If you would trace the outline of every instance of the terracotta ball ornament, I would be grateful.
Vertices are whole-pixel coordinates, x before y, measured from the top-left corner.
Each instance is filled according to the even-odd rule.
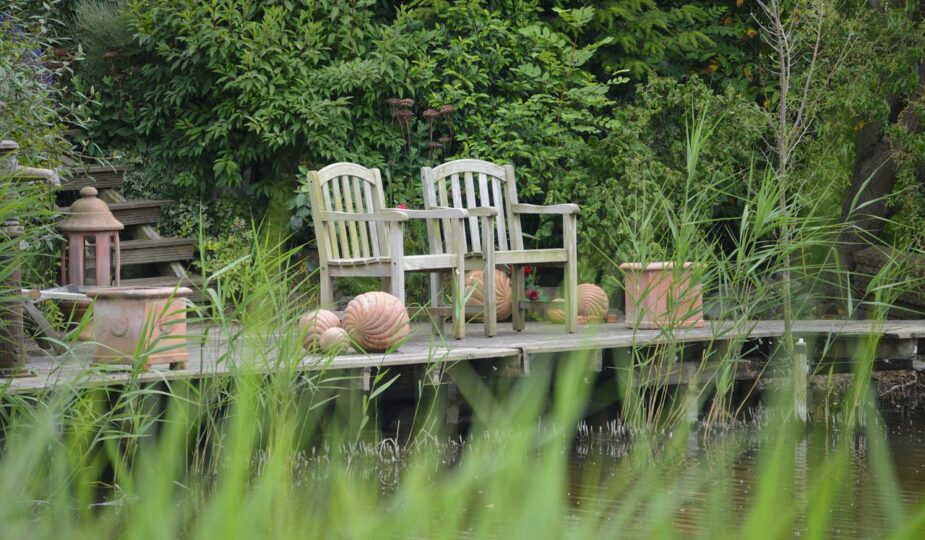
[[[344,328],[336,327],[331,327],[324,331],[320,337],[318,343],[322,351],[331,354],[339,354],[350,347],[350,340],[348,332]]]
[[[565,300],[562,298],[557,298],[552,301],[554,303],[547,308],[545,313],[548,320],[554,323],[558,323],[560,324],[565,322]]]
[[[497,321],[504,321],[510,318],[512,314],[512,290],[510,278],[503,272],[499,270],[495,270],[495,288]],[[466,275],[466,283],[467,293],[474,288],[474,291],[467,301],[467,305],[480,307],[484,305],[483,281],[483,271],[472,271]],[[482,316],[477,316],[475,320],[481,320]]]
[[[300,331],[304,334],[303,345],[306,349],[313,350],[319,345],[319,341],[323,333],[330,328],[341,327],[340,321],[335,313],[327,310],[319,309],[305,313],[299,320],[298,324]]]
[[[609,307],[609,300],[605,291],[600,287],[594,284],[588,283],[578,285],[578,316],[585,317],[592,321],[600,321],[606,318]]]
[[[393,349],[409,335],[410,331],[409,317],[406,309],[402,302],[393,295],[383,292],[370,292],[356,296],[346,307],[343,325],[356,347],[367,352],[382,352]]]

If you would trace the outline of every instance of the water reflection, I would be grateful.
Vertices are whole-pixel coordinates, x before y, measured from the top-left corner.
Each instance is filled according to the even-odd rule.
[[[725,523],[731,535],[742,526],[762,487],[770,484],[779,492],[771,495],[790,499],[790,508],[809,508],[816,504],[827,514],[829,523],[826,536],[830,538],[882,538],[895,517],[890,505],[897,504],[908,515],[921,509],[925,496],[925,412],[892,410],[884,412],[884,430],[895,478],[877,476],[867,437],[854,437],[846,450],[838,456],[837,433],[832,427],[811,428],[797,439],[792,448],[792,461],[786,476],[770,483],[761,481],[762,461],[770,452],[775,437],[762,436],[758,423],[742,425],[724,432],[707,435],[695,432],[685,443],[683,452],[672,453],[673,463],[661,463],[656,451],[649,458],[658,476],[649,485],[640,480],[622,477],[627,470],[638,471],[637,467],[626,467],[636,451],[626,437],[607,436],[606,426],[586,426],[581,428],[570,461],[570,498],[579,517],[583,512],[598,512],[603,504],[617,516],[626,505],[633,506],[636,519],[626,521],[630,531],[634,522],[651,525],[652,500],[672,508],[671,524],[676,532],[698,534],[703,526],[715,531],[717,524]],[[838,494],[829,501],[812,501],[819,480],[837,469],[847,475]],[[807,524],[807,516],[803,513],[793,517],[793,530],[784,536],[800,536]],[[900,501],[882,500],[878,482],[887,482],[899,495]],[[641,490],[660,495],[656,497],[638,496],[630,492]],[[844,467],[832,467],[834,459],[845,459]]]

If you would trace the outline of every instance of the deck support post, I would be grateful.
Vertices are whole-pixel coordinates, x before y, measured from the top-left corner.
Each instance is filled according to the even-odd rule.
[[[365,392],[369,392],[371,389],[371,367],[364,367],[362,371],[360,383],[360,388]]]
[[[803,338],[799,338],[794,347],[793,360],[793,369],[792,378],[794,386],[793,390],[794,394],[794,412],[796,417],[799,422],[804,423],[807,421],[808,399],[808,373],[809,369],[807,357],[807,346]]]

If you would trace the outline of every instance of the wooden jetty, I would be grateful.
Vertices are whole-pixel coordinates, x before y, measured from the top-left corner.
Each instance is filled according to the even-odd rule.
[[[505,375],[529,376],[531,360],[538,358],[565,358],[579,353],[593,358],[592,366],[597,371],[617,369],[620,354],[638,348],[670,346],[718,349],[730,343],[741,343],[744,351],[752,351],[746,360],[736,363],[736,379],[756,379],[776,362],[786,368],[788,361],[773,360],[774,343],[785,333],[783,321],[765,321],[709,321],[701,328],[665,330],[631,330],[618,323],[582,326],[576,334],[567,334],[561,325],[533,322],[521,333],[502,327],[494,338],[474,335],[458,340],[433,334],[429,325],[415,325],[410,339],[395,352],[379,354],[343,354],[332,360],[307,353],[297,368],[302,371],[344,370],[367,380],[373,370],[406,366],[432,365],[441,370],[449,370],[457,362],[486,362],[503,365]],[[193,380],[227,375],[243,367],[270,372],[279,367],[267,360],[268,353],[248,355],[246,347],[236,348],[236,354],[229,354],[229,344],[215,329],[191,324],[189,343],[190,359],[182,370],[153,369],[134,373],[90,366],[91,345],[85,344],[60,357],[44,351],[35,351],[27,367],[34,375],[6,380],[10,392],[35,392],[60,387],[121,385],[129,381],[142,382]],[[811,368],[835,367],[843,371],[850,370],[851,358],[861,339],[877,338],[877,369],[908,369],[918,357],[919,344],[925,344],[925,321],[867,321],[805,320],[794,323],[794,335],[810,344],[809,356]],[[710,369],[709,363],[677,361],[661,383],[684,384],[695,371],[701,376]]]

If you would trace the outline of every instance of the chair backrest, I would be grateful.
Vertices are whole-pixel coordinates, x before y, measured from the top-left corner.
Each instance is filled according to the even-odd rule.
[[[495,247],[499,250],[523,250],[523,242],[519,216],[511,212],[511,205],[518,202],[514,170],[512,164],[500,165],[476,159],[462,159],[445,163],[433,168],[421,168],[425,207],[446,206],[460,208],[494,207],[498,212],[495,222]],[[482,251],[482,242],[479,218],[471,216],[468,220],[466,246],[467,251]],[[428,228],[432,248],[440,248],[439,240],[434,234],[436,227],[429,223]]]
[[[320,170],[309,172],[309,195],[320,260],[356,259],[389,255],[388,224],[381,222],[334,222],[322,220],[320,211],[331,211],[357,213],[375,213],[384,209],[384,196],[380,171],[376,169],[369,169],[353,163],[342,162],[329,165]]]

